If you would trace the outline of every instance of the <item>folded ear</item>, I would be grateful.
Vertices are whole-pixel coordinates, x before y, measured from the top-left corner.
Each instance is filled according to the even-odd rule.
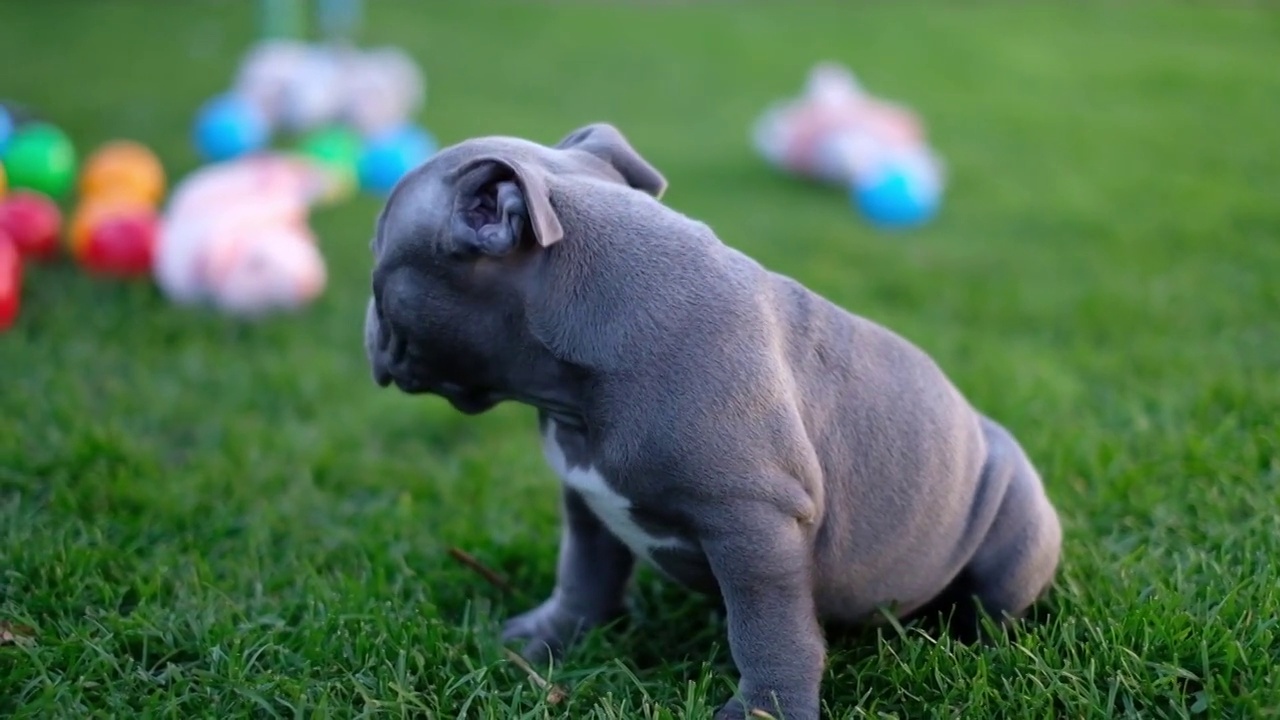
[[[554,147],[561,149],[574,149],[588,153],[608,163],[620,176],[627,185],[661,199],[668,185],[664,176],[638,153],[620,131],[613,125],[604,122],[586,125],[572,132]]]
[[[540,247],[549,246],[563,239],[564,231],[550,199],[550,193],[541,169],[519,161],[495,156],[482,156],[469,161],[456,174],[452,233],[459,246],[473,249],[488,255],[502,255],[517,247],[530,231]]]

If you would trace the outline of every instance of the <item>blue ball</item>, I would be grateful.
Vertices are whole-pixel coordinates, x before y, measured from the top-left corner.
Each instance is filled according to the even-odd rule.
[[[14,132],[16,123],[6,108],[0,107],[0,153],[3,153],[7,146],[10,139]]]
[[[379,194],[387,194],[405,174],[431,157],[438,150],[435,138],[425,129],[412,125],[406,125],[371,138],[367,142],[358,164],[359,182],[365,190]]]
[[[853,202],[872,223],[885,228],[904,228],[922,225],[932,219],[936,214],[940,204],[941,188],[936,179],[911,172],[906,168],[890,168],[867,181],[855,183],[851,193]]]
[[[270,129],[266,118],[258,108],[246,100],[234,95],[223,95],[208,101],[199,111],[194,130],[194,142],[198,151],[206,160],[213,161],[227,160],[264,147],[270,140]]]

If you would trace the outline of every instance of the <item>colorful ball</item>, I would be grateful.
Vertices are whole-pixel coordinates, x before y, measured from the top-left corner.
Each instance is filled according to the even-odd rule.
[[[333,193],[325,199],[334,200],[349,195],[359,183],[359,166],[363,149],[361,139],[354,131],[339,126],[321,129],[304,136],[299,144],[298,149],[302,154],[318,163],[335,180]]]
[[[245,99],[235,95],[230,94],[217,97],[207,102],[199,111],[194,131],[194,142],[197,150],[206,160],[213,161],[227,160],[263,148],[269,141],[270,129],[266,118],[262,111]]]
[[[21,291],[23,271],[21,255],[15,240],[0,228],[0,331],[9,329],[15,323],[20,307]]]
[[[19,128],[9,140],[4,152],[3,160],[8,174],[8,181],[12,187],[35,190],[55,198],[63,197],[72,187],[75,179],[77,159],[74,147],[67,136],[57,128],[45,122],[35,122]]]
[[[139,200],[122,196],[108,195],[88,198],[75,209],[68,224],[67,239],[68,248],[73,256],[78,258],[83,255],[88,244],[91,232],[106,220],[117,217],[137,214],[150,209],[149,205]]]
[[[379,194],[387,194],[405,174],[428,159],[437,149],[435,138],[425,129],[412,125],[407,125],[374,137],[367,142],[358,167],[360,184],[367,190]]]
[[[7,192],[8,188],[7,174],[2,163],[0,163],[0,198],[3,198]]]
[[[4,152],[16,128],[16,122],[12,116],[6,108],[0,106],[0,155]]]
[[[936,177],[927,172],[915,170],[908,166],[892,166],[866,179],[855,182],[851,192],[852,200],[866,218],[874,224],[884,228],[907,228],[921,225],[931,220],[937,214],[941,198],[941,183]]]
[[[118,196],[139,201],[155,207],[161,200],[165,189],[165,175],[163,167],[156,155],[144,145],[130,140],[117,140],[102,145],[86,161],[80,177],[79,190],[83,198]]]
[[[136,208],[132,211],[107,215],[89,228],[86,240],[77,258],[86,269],[97,274],[124,278],[148,276],[153,266],[160,219],[152,208]]]
[[[57,205],[48,197],[38,192],[24,189],[16,190],[0,201],[0,230],[10,238],[23,256],[39,260],[52,259],[58,252],[58,240],[63,224],[62,215]]]

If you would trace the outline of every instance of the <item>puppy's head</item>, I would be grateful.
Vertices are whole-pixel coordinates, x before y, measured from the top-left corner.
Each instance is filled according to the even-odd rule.
[[[531,361],[533,338],[524,326],[522,288],[540,255],[558,243],[573,241],[575,231],[556,210],[557,178],[586,175],[660,198],[667,182],[612,125],[600,123],[582,127],[550,147],[510,137],[478,137],[444,149],[400,180],[379,215],[373,244],[372,294],[367,306],[364,335],[365,348],[375,381],[384,387],[393,383],[405,393],[431,393],[446,397],[460,412],[481,413],[504,399],[522,396],[516,380]]]

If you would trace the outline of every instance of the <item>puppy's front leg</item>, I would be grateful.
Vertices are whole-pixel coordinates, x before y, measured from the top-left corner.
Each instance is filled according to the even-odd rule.
[[[504,624],[502,641],[527,640],[521,653],[528,661],[542,663],[550,657],[558,658],[585,631],[614,619],[623,614],[625,589],[634,567],[634,558],[630,550],[610,533],[575,491],[566,487],[562,491],[562,522],[556,586],[550,597],[534,609],[510,619]]]
[[[730,651],[740,675],[739,694],[716,713],[715,720],[736,720],[747,717],[754,708],[788,720],[815,720],[819,719],[820,685],[825,663],[825,641],[816,614],[812,583],[812,562],[805,524],[775,508],[757,504],[721,512],[703,533],[702,544],[721,591],[726,610]]]

